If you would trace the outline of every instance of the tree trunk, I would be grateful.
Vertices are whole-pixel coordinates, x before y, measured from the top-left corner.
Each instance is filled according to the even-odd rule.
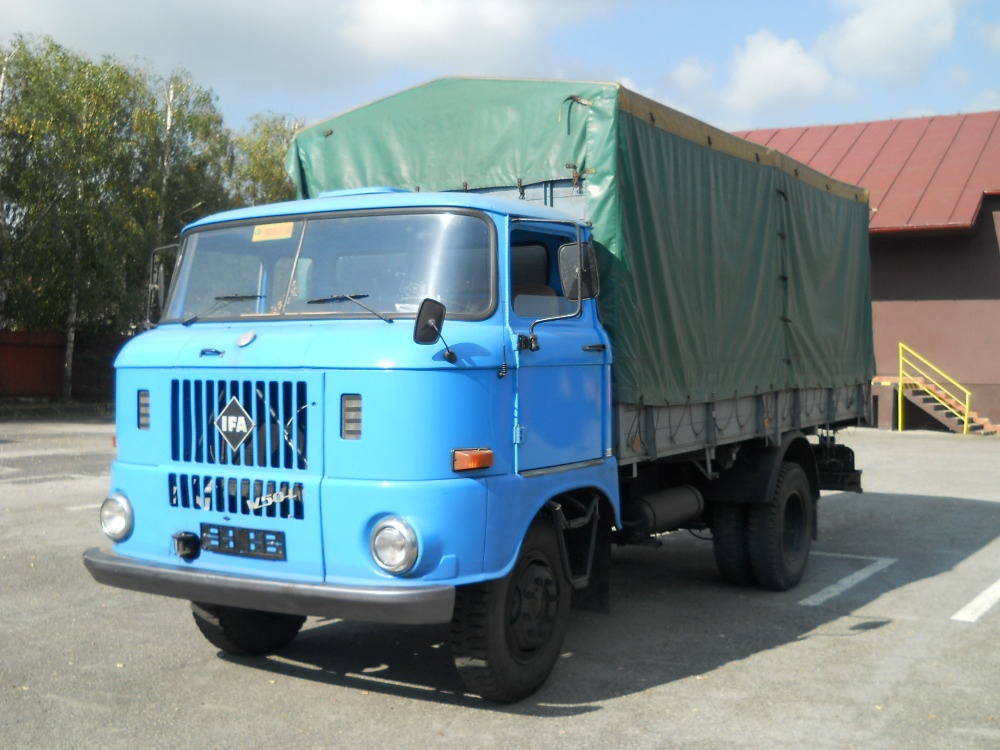
[[[164,245],[164,230],[166,214],[167,194],[170,184],[174,129],[174,112],[176,105],[176,92],[174,82],[170,80],[165,91],[165,125],[163,147],[161,158],[162,175],[159,198],[160,205],[157,217],[157,225],[156,246]]]
[[[6,215],[4,209],[5,202],[2,191],[0,191],[0,330],[4,330],[6,321],[5,316],[6,303],[9,292],[11,275],[10,270],[12,263],[13,253],[12,240]],[[9,56],[3,59],[3,64],[0,68],[0,118],[3,117],[7,86],[6,81]]]
[[[75,339],[79,301],[79,293],[76,282],[79,277],[79,270],[82,264],[82,248],[79,242],[73,244],[73,263],[74,275],[67,305],[66,326],[65,325],[66,345],[63,367],[63,386],[62,397],[64,401],[70,400],[72,394],[73,360],[75,345]]]
[[[0,207],[0,331],[6,330],[6,305],[11,283],[13,260],[13,243],[6,218]],[[0,193],[0,201],[2,201],[2,193]]]

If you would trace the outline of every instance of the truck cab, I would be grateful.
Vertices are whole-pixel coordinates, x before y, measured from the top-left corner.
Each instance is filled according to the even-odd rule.
[[[600,517],[606,526],[619,515],[617,469],[611,445],[611,348],[594,300],[599,286],[588,226],[543,206],[477,195],[371,189],[225,213],[201,220],[184,230],[161,321],[124,347],[116,362],[117,457],[101,517],[112,551],[87,550],[85,564],[102,583],[191,600],[197,625],[215,646],[239,653],[265,653],[288,643],[308,615],[397,623],[454,623],[456,662],[471,689],[498,700],[514,700],[537,688],[558,656],[572,592],[586,587]]]

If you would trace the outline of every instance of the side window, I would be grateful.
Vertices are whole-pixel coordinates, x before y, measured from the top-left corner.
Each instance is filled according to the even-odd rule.
[[[511,249],[511,295],[513,311],[519,317],[530,319],[549,318],[571,313],[575,307],[565,299],[558,288],[558,278],[552,271],[554,264],[552,254],[546,245],[539,243],[514,244]]]

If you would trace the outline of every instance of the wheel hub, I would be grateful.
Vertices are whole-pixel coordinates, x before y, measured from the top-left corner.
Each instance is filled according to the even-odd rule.
[[[539,562],[531,562],[522,569],[514,582],[510,612],[509,631],[513,646],[524,653],[534,651],[545,645],[552,636],[559,603],[559,592],[556,580],[548,566]]]

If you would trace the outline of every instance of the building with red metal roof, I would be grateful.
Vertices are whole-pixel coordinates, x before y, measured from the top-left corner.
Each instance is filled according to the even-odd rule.
[[[841,125],[743,131],[736,134],[776,150],[840,180],[864,186],[870,193],[873,315],[878,369],[884,383],[899,375],[900,342],[913,349],[971,392],[972,409],[1000,424],[1000,162],[1000,111],[973,114],[925,117]],[[888,390],[878,389],[880,427],[896,423]]]

